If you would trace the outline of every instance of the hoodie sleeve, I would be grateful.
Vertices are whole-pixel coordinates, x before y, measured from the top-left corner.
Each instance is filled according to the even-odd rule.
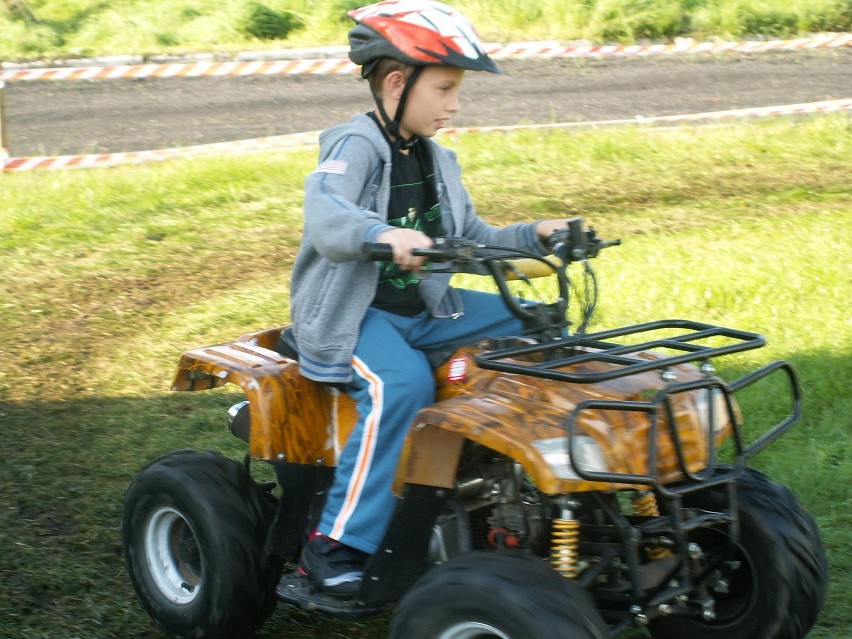
[[[387,208],[381,201],[380,184],[387,181],[386,163],[373,143],[362,135],[350,133],[322,140],[319,165],[306,179],[304,209],[304,241],[309,241],[320,255],[333,262],[362,259],[360,249],[363,242],[374,241],[379,234],[390,227],[380,212]]]

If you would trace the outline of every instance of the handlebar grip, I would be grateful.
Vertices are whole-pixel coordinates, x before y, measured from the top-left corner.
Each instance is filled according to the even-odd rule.
[[[389,261],[393,260],[393,252],[390,244],[380,243],[364,243],[362,246],[362,253],[367,260],[372,261]],[[453,248],[442,248],[416,248],[411,251],[412,255],[420,257],[424,257],[429,261],[443,261],[453,259],[458,257],[458,250]]]
[[[550,276],[554,274],[554,268],[562,268],[563,262],[558,256],[553,255],[549,255],[543,258],[554,267],[549,266],[540,260],[530,258],[526,258],[510,260],[505,261],[508,266],[505,272],[505,280],[516,280],[524,277],[530,279]]]
[[[393,252],[390,244],[382,243],[371,243],[365,242],[361,247],[362,255],[369,261],[389,261],[393,259]]]

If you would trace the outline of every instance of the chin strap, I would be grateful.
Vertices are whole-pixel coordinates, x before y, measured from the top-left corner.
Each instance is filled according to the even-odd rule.
[[[394,118],[391,120],[383,106],[380,96],[373,90],[373,96],[383,121],[386,123],[385,128],[387,132],[392,139],[392,148],[395,150],[408,150],[419,140],[419,135],[414,135],[407,140],[401,137],[400,130],[401,121],[410,91],[422,71],[424,67],[420,66],[416,66],[408,78],[405,85],[398,104]]]

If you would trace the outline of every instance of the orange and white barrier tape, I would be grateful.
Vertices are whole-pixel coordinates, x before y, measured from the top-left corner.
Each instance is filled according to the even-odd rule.
[[[754,53],[778,50],[798,50],[852,46],[852,33],[840,33],[813,36],[790,40],[748,41],[734,42],[695,42],[691,39],[683,39],[671,44],[631,45],[596,45],[562,46],[551,43],[522,43],[506,45],[488,53],[495,59],[516,58],[602,57],[620,57],[731,52]]]
[[[108,167],[126,164],[138,164],[178,158],[187,158],[205,155],[240,154],[238,153],[283,149],[316,145],[320,131],[313,131],[237,141],[145,151],[139,151],[108,154],[75,155],[8,158],[3,165],[3,171],[30,171],[42,169],[51,170]]]
[[[4,160],[2,156],[3,171],[10,172],[102,167],[158,161],[181,157],[272,150],[312,146],[317,144],[319,131],[309,132],[195,146],[148,151],[107,154],[9,158]],[[742,118],[852,111],[852,98],[790,105],[752,108],[669,116],[644,117],[638,115],[634,118],[598,121],[502,126],[450,128],[440,131],[441,135],[453,135],[471,133],[498,133],[522,130],[533,130],[598,127],[621,125],[683,123]]]
[[[7,64],[0,72],[0,81],[69,80],[168,78],[215,76],[280,75],[338,75],[355,73],[359,68],[347,59],[302,59],[302,60],[203,62],[155,64],[136,64],[105,66],[85,66],[42,68],[14,68]],[[791,40],[695,43],[691,40],[679,41],[673,44],[631,45],[594,45],[562,46],[555,43],[517,43],[505,45],[494,44],[488,47],[488,54],[497,59],[515,59],[581,57],[621,57],[728,52],[754,53],[776,50],[798,50],[852,46],[852,34],[842,33],[815,36]]]
[[[0,72],[0,80],[13,81],[38,80],[69,80],[167,78],[177,78],[211,76],[286,75],[319,75],[352,74],[359,68],[348,60],[321,60],[256,61],[242,62],[207,62],[80,67],[68,67],[9,70]]]

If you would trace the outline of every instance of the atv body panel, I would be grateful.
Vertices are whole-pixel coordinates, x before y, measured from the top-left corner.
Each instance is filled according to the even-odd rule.
[[[437,402],[418,413],[406,443],[398,470],[397,489],[406,483],[453,488],[458,459],[465,441],[474,441],[520,462],[541,491],[551,494],[605,489],[613,485],[581,478],[563,449],[561,442],[567,442],[567,417],[586,401],[646,403],[669,385],[657,369],[590,383],[573,384],[549,378],[482,368],[477,362],[478,356],[495,351],[491,342],[461,348],[435,371]],[[249,454],[256,459],[336,467],[339,454],[357,418],[354,402],[338,389],[301,377],[295,360],[275,350],[282,328],[244,335],[230,343],[192,350],[183,355],[172,388],[176,390],[203,390],[231,383],[241,386],[249,401],[250,421]],[[705,418],[693,392],[671,397],[656,426],[644,411],[583,410],[577,417],[576,429],[595,463],[589,469],[628,476],[651,476],[663,484],[683,478],[679,454],[688,472],[698,472],[712,462],[712,451],[732,430],[728,414],[719,416],[711,447]],[[696,382],[707,376],[688,363],[666,368],[669,380],[675,375],[679,382]],[[588,375],[604,369],[607,365],[593,362],[558,368],[560,374]],[[511,360],[514,366],[536,366],[541,363],[536,355]],[[655,364],[661,356],[648,352],[639,354],[639,360]],[[673,443],[669,422],[677,424],[678,451]],[[510,346],[529,346],[528,340],[513,340]],[[648,459],[656,459],[655,468],[648,468]]]

